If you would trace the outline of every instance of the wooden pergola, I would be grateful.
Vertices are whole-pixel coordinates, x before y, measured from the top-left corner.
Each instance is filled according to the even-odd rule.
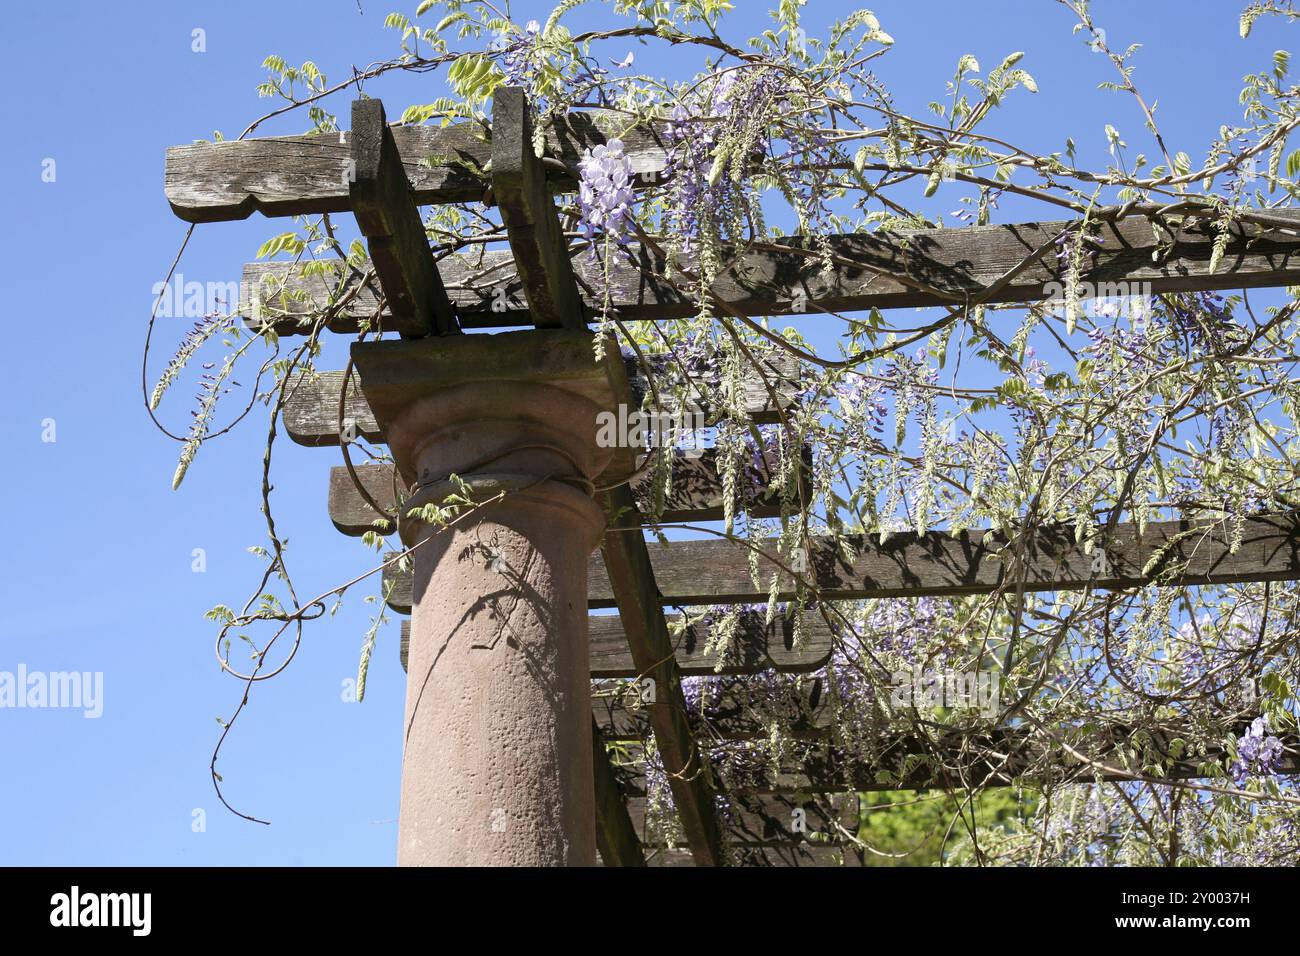
[[[537,158],[523,90],[503,87],[495,93],[491,130],[475,125],[389,127],[379,100],[354,102],[351,131],[174,147],[167,153],[166,194],[176,215],[190,223],[351,211],[368,243],[370,268],[338,267],[309,274],[277,262],[245,265],[241,299],[249,323],[285,335],[309,333],[324,311],[323,328],[343,335],[368,327],[399,333],[401,339],[353,346],[353,368],[295,381],[283,408],[284,429],[300,445],[337,446],[355,435],[382,444],[402,410],[438,388],[499,378],[553,384],[555,374],[569,375],[591,394],[636,408],[654,376],[674,374],[662,365],[625,364],[614,347],[602,366],[569,372],[579,345],[591,357],[589,322],[605,305],[621,322],[694,316],[697,278],[650,241],[619,248],[608,273],[569,248],[551,194],[574,189],[583,151],[618,135],[643,185],[666,169],[666,150],[655,130],[598,111],[567,116],[545,134],[545,155]],[[587,622],[591,679],[653,679],[654,700],[642,709],[599,695],[591,724],[597,843],[605,865],[645,865],[640,825],[646,802],[607,760],[605,742],[636,742],[652,732],[694,864],[722,865],[739,844],[743,860],[778,863],[817,862],[833,849],[809,837],[856,820],[855,792],[881,788],[873,768],[844,764],[826,738],[827,704],[810,699],[797,732],[818,743],[817,757],[753,785],[725,827],[717,819],[715,788],[684,701],[682,676],[715,672],[695,643],[672,641],[664,607],[766,602],[752,582],[747,545],[728,539],[648,543],[642,532],[644,502],[634,463],[620,453],[603,474],[619,478],[597,496],[610,521],[586,572],[588,609],[617,608],[618,616],[592,615]],[[852,561],[829,544],[814,546],[803,575],[783,566],[774,541],[760,546],[760,564],[781,575],[780,598],[793,598],[801,583],[823,600],[1038,591],[1300,579],[1300,514],[1251,517],[1238,549],[1216,525],[1176,521],[1098,529],[1103,566],[1077,542],[1075,528],[1040,528],[1011,561],[1007,534],[981,531],[910,533],[854,541]],[[1066,221],[828,236],[831,268],[806,239],[769,239],[730,257],[709,292],[714,309],[733,316],[815,314],[882,308],[1034,302],[1060,277],[1055,243],[1076,224]],[[1144,283],[1155,293],[1300,284],[1300,217],[1288,209],[1242,213],[1216,262],[1214,211],[1190,200],[1163,207],[1134,204],[1097,211],[1099,251],[1083,278],[1092,283]],[[377,518],[408,506],[410,468],[349,464],[330,471],[329,516],[344,535],[397,531]],[[828,619],[806,611],[804,645],[791,646],[788,622],[767,627],[746,623],[727,673],[811,672],[826,664],[834,636]],[[507,230],[510,250],[435,260],[417,206],[480,200],[497,206]],[[723,483],[711,454],[676,471],[665,521],[708,521],[724,513]],[[745,411],[753,422],[779,422],[797,398],[796,364],[767,359],[747,370]],[[1005,729],[976,741],[1007,756],[984,768],[983,780],[1011,784],[1043,754],[1023,730]],[[1166,747],[1177,728],[1144,742],[1173,778],[1198,777],[1200,760],[1174,758]],[[414,576],[386,568],[390,607],[405,613],[421,605]],[[756,516],[780,514],[780,497],[760,483],[742,490],[741,506]],[[931,744],[903,735],[885,745],[880,769],[895,768]],[[1127,727],[1095,732],[1090,753],[1104,754],[1134,745]],[[738,700],[733,717],[721,721],[727,735],[741,739],[761,733]],[[910,789],[944,786],[932,770],[917,769],[902,783]],[[506,336],[459,336],[473,343],[449,346],[460,330],[523,328]],[[792,807],[807,811],[807,831],[788,830]],[[944,746],[968,751],[974,736],[955,731]],[[1061,772],[1095,780],[1095,768],[1071,764]],[[404,665],[410,625],[403,623]]]

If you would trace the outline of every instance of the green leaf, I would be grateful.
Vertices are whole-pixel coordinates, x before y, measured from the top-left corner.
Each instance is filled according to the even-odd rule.
[[[286,232],[273,237],[260,246],[255,258],[271,257],[282,251],[287,251],[296,254],[302,251],[304,244],[294,232]]]
[[[1295,179],[1300,172],[1300,148],[1290,154],[1286,161],[1286,171],[1288,178]]]
[[[462,20],[468,19],[468,13],[464,11],[458,11],[445,17],[439,22],[435,28],[435,33],[440,33],[449,26]],[[427,1],[422,7],[429,5]],[[418,16],[420,11],[416,11]]]

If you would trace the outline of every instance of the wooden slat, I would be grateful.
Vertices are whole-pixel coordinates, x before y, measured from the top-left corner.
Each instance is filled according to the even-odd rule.
[[[286,432],[296,444],[311,446],[336,446],[341,443],[339,405],[344,382],[344,371],[332,371],[316,374],[300,374],[287,392],[282,418]],[[346,402],[343,412],[344,431],[351,431],[352,437],[382,443],[384,436],[361,389],[359,377],[354,370],[347,385]]]
[[[890,233],[878,232],[827,236],[835,267],[827,272],[804,239],[775,239],[740,256],[723,255],[727,268],[712,285],[712,293],[730,310],[750,315],[807,314],[950,304],[978,293],[1060,233],[1065,221]],[[1100,224],[1097,264],[1082,276],[1099,297],[1142,293],[1145,282],[1154,293],[1300,284],[1300,237],[1255,226],[1238,227],[1214,273],[1209,269],[1214,237],[1213,226],[1202,221],[1179,229],[1175,246],[1164,250],[1155,241],[1150,221],[1134,216],[1115,224]],[[610,263],[609,290],[613,312],[625,320],[685,318],[697,314],[696,282],[635,244],[617,248]],[[441,269],[464,325],[470,328],[529,324],[522,286],[508,252],[446,258]],[[322,306],[337,283],[335,276],[300,277],[288,263],[267,263],[245,266],[242,313],[250,318],[258,307],[268,319],[287,309],[291,315],[275,324],[285,334],[301,330],[293,317],[308,314],[314,308],[277,292],[283,288]],[[1040,301],[1062,274],[1053,249],[988,299],[996,303]],[[605,293],[605,266],[576,251],[571,262],[589,309],[600,309]],[[374,314],[375,298],[362,294],[341,311],[329,325],[335,331],[355,331],[358,319]],[[1270,216],[1300,222],[1300,210],[1270,210]],[[1128,289],[1111,288],[1118,281],[1132,284]]]
[[[596,831],[598,848],[601,859],[607,866],[644,867],[646,862],[638,832],[631,817],[599,728],[593,720],[592,729],[593,763],[596,809]]]
[[[764,740],[771,734],[770,720],[777,720],[788,737],[810,740],[825,738],[835,719],[835,706],[824,676],[808,673],[827,663],[832,645],[832,635],[823,622],[818,627],[813,619],[821,616],[810,613],[804,615],[809,650],[824,648],[824,658],[810,660],[802,680],[775,686],[768,680],[757,695],[747,674],[757,672],[738,669],[718,676],[732,678],[710,681],[701,688],[690,714],[692,728],[705,739]],[[633,742],[646,739],[649,732],[649,712],[637,684],[618,683],[601,685],[593,693],[593,713],[607,741]],[[716,676],[701,669],[686,676]]]
[[[802,644],[796,648],[792,622],[781,618],[764,627],[761,614],[746,615],[737,630],[734,647],[721,668],[717,667],[717,655],[705,653],[710,631],[708,624],[703,622],[692,624],[673,643],[678,669],[683,676],[705,676],[719,674],[750,674],[766,670],[791,673],[812,671],[824,666],[832,650],[833,634],[819,613],[804,612]],[[625,629],[618,615],[594,615],[589,617],[590,654],[592,678],[634,677],[641,673],[629,654]],[[679,614],[668,617],[670,627],[675,628],[680,620]]]
[[[799,763],[773,768],[765,752],[756,751],[754,762],[744,770],[746,793],[827,793],[941,789],[963,790],[969,787],[1044,783],[1044,771],[1056,783],[1128,780],[1140,775],[1176,780],[1206,779],[1205,765],[1228,756],[1217,746],[1193,757],[1174,757],[1169,742],[1202,738],[1205,732],[1171,727],[1136,734],[1127,726],[1099,729],[1060,729],[1057,734],[1082,755],[1112,769],[1101,771],[1073,757],[1049,739],[1022,728],[1001,728],[991,732],[951,732],[931,746],[911,734],[886,738],[874,759],[848,759],[829,743],[817,743],[813,749],[799,754]],[[1286,751],[1277,770],[1282,775],[1300,775],[1300,737],[1294,734],[1279,734]],[[1225,733],[1239,734],[1245,727]]]
[[[796,845],[826,845],[844,843],[842,828],[852,833],[857,832],[859,808],[856,794],[817,795],[763,794],[737,793],[723,798],[719,815],[724,841],[729,847],[790,847]],[[632,824],[646,848],[662,848],[679,841],[660,831],[647,820],[647,798],[642,795],[628,798],[627,809]]]
[[[716,464],[716,449],[709,448],[697,458],[678,456],[673,463],[672,487],[660,519],[665,522],[716,521],[724,517],[723,481]],[[343,534],[357,537],[374,530],[386,536],[397,530],[390,524],[377,528],[375,522],[380,516],[358,490],[345,466],[334,466],[329,473],[328,509],[331,522]],[[776,453],[768,450],[756,467],[746,468],[737,483],[736,513],[744,512],[753,517],[775,517],[781,513],[780,490],[771,486],[779,466]],[[396,514],[394,468],[386,464],[355,465],[356,476],[369,495],[388,514]],[[633,481],[633,488],[643,512],[648,512],[654,470],[649,470]],[[805,447],[804,462],[810,462],[811,448]]]
[[[345,211],[350,208],[348,184],[349,134],[342,132],[194,144],[167,149],[164,191],[174,213],[183,220],[196,223],[242,219],[258,211],[270,217]],[[487,184],[483,171],[492,156],[485,129],[476,123],[458,123],[442,128],[430,126],[398,126],[392,132],[415,199],[419,204],[481,201]],[[554,188],[575,189],[577,164],[586,149],[620,137],[635,171],[647,184],[666,168],[666,153],[654,129],[629,125],[626,113],[594,110],[568,113],[546,131],[546,154],[564,168],[548,172]]]
[[[572,272],[569,253],[540,158],[534,153],[532,116],[522,87],[498,87],[493,98],[492,147],[492,187],[496,202],[507,230],[510,246],[534,324],[540,328],[551,327],[586,328],[583,307]]]
[[[733,648],[721,669],[717,669],[717,655],[705,652],[710,630],[706,624],[691,625],[674,643],[675,656],[682,676],[702,676],[752,674],[770,670],[786,673],[811,672],[825,665],[832,650],[833,634],[819,613],[805,612],[803,643],[796,647],[791,621],[780,619],[765,627],[760,620],[746,617],[738,628]],[[639,672],[630,652],[625,632],[619,615],[592,615],[588,617],[590,666],[592,679],[634,678]],[[602,728],[611,739],[639,739],[644,737],[644,727],[638,725],[636,716],[613,717],[614,710],[624,714],[626,709],[611,702],[600,707]],[[410,621],[402,620],[400,630],[399,654],[403,668],[407,667]],[[681,617],[669,616],[669,624],[674,628]]]
[[[407,337],[418,337],[432,333],[445,335],[459,330],[452,306],[433,260],[424,226],[410,193],[410,188],[392,132],[387,124],[382,102],[376,99],[359,99],[352,103],[352,135],[350,145],[353,176],[349,188],[355,219],[368,244],[370,259],[382,286],[392,327]]]
[[[343,383],[343,371],[328,371],[300,377],[290,390],[283,412],[284,428],[294,443],[311,446],[333,446],[339,444],[338,414],[340,393]],[[765,377],[773,384],[776,395],[775,401],[758,372],[751,368],[745,371],[743,406],[751,421],[761,424],[779,421],[779,408],[793,404],[798,387],[797,362],[790,356],[783,354],[763,360]],[[384,436],[373,411],[361,391],[359,376],[354,372],[348,391],[345,419],[354,423],[356,436],[375,442],[384,442]],[[635,359],[625,361],[632,392],[632,405],[638,408],[647,386],[645,376]],[[656,376],[662,378],[661,391],[676,368],[661,357],[649,357]],[[716,386],[719,377],[715,374],[699,376],[706,389],[699,405],[711,420],[717,411],[709,407],[707,390]]]
[[[381,527],[375,523],[384,520],[358,491],[346,466],[331,467],[329,475],[328,500],[328,512],[332,523],[342,534],[357,537],[374,530],[385,536],[394,533],[396,529],[391,521],[384,521]],[[387,514],[396,514],[397,490],[395,483],[395,470],[391,465],[373,463],[354,466],[356,475],[364,489]]]
[[[1207,766],[1229,764],[1232,755],[1216,743],[1191,756],[1185,744],[1192,740],[1238,738],[1247,728],[1247,722],[1222,725],[1212,732],[1170,720],[1138,730],[1120,721],[1051,729],[1074,752],[1109,769],[1101,770],[1074,756],[1051,737],[1026,726],[980,729],[953,727],[945,731],[935,727],[932,742],[909,731],[885,730],[873,751],[848,756],[827,736],[820,741],[797,736],[775,767],[772,752],[763,739],[728,737],[726,724],[697,725],[698,740],[724,741],[728,756],[721,783],[730,799],[745,806],[749,795],[794,795],[802,801],[815,794],[943,789],[962,790],[969,787],[1056,784],[1094,780],[1121,781],[1144,775],[1174,780],[1212,779]],[[1286,776],[1300,775],[1300,735],[1290,732],[1277,734],[1284,748],[1276,773]],[[607,697],[594,699],[598,722],[602,722],[600,705]],[[631,781],[632,798],[640,796],[638,778]],[[635,754],[637,744],[626,740],[623,745]]]
[[[1140,540],[1135,524],[1119,524],[1105,548],[1105,571],[1092,571],[1097,555],[1087,555],[1075,539],[1073,526],[1043,526],[1027,549],[1023,572],[1026,591],[1077,590],[1090,585],[1104,589],[1128,589],[1152,584],[1182,586],[1300,579],[1300,513],[1246,518],[1240,549],[1229,552],[1229,533],[1222,524],[1180,521],[1151,522]],[[805,577],[816,582],[823,600],[978,594],[990,593],[1018,580],[998,556],[1006,546],[1006,535],[971,530],[955,536],[937,530],[921,536],[909,532],[893,535],[881,546],[876,536],[850,539],[858,553],[848,561],[824,541],[814,540]],[[648,551],[663,602],[678,605],[748,603],[767,600],[766,581],[757,589],[750,578],[745,544],[728,540],[711,539],[648,544]],[[613,588],[595,557],[589,567],[589,608],[614,607]],[[394,572],[395,588],[390,605],[400,611],[410,607],[410,582]],[[765,576],[778,571],[771,541],[761,546],[760,566]],[[782,571],[779,600],[795,597],[794,579]]]
[[[657,749],[669,782],[682,829],[697,866],[719,866],[726,863],[715,813],[714,794],[707,767],[686,719],[679,669],[642,533],[607,532],[601,551],[617,602],[636,673],[654,681],[657,702],[652,708],[651,718]],[[602,496],[607,515],[629,514],[636,510],[636,501],[627,486],[618,486]]]
[[[799,844],[786,847],[758,846],[728,847],[733,866],[769,868],[802,867],[863,867],[860,851],[850,847],[822,846]],[[689,852],[684,850],[656,849],[647,854],[647,867],[686,868],[696,865]]]

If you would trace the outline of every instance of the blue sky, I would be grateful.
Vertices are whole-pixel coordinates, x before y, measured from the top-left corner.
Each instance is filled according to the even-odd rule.
[[[177,447],[152,427],[141,405],[140,356],[153,285],[163,278],[185,230],[162,196],[163,150],[220,131],[232,138],[267,107],[254,93],[264,55],[278,53],[294,64],[311,57],[332,80],[397,50],[383,14],[417,5],[331,0],[229,3],[11,4],[0,44],[7,84],[0,172],[10,185],[3,238],[10,334],[1,392],[7,546],[0,557],[0,670],[103,672],[103,715],[92,721],[75,710],[0,709],[0,864],[390,864],[394,860],[404,679],[397,657],[395,620],[380,637],[365,704],[342,701],[372,609],[353,596],[334,618],[310,626],[303,648],[286,674],[258,688],[220,764],[233,802],[273,824],[249,824],[219,808],[206,771],[213,743],[241,688],[217,669],[203,612],[217,603],[242,604],[262,565],[246,548],[266,542],[257,506],[264,429],[253,421],[202,450],[179,493],[170,491]],[[1112,77],[1109,65],[1071,33],[1072,17],[1054,2],[877,1],[872,8],[898,44],[877,70],[905,110],[919,112],[942,92],[961,53],[974,53],[986,70],[1017,49],[1041,88],[1037,97],[1018,92],[988,128],[1045,153],[1075,138],[1084,164],[1105,164],[1105,123],[1117,125],[1134,151],[1156,152],[1131,101],[1096,87]],[[1263,20],[1249,40],[1238,40],[1235,2],[1103,3],[1094,12],[1117,48],[1141,39],[1135,81],[1156,100],[1169,147],[1199,158],[1221,124],[1238,121],[1240,77],[1269,68],[1272,50],[1288,45],[1281,24]],[[322,592],[367,565],[360,545],[335,533],[325,513],[326,475],[337,454],[280,440],[275,504],[300,594]],[[189,280],[231,282],[265,238],[288,227],[259,218],[198,228],[179,270]],[[387,102],[390,117],[444,92],[439,79],[402,77],[367,87]],[[161,320],[150,384],[184,330],[184,320]],[[744,0],[730,20],[745,36],[764,26],[765,5]],[[817,0],[805,16],[811,35],[851,5]],[[190,395],[181,390],[162,406],[162,420],[184,431]],[[664,72],[686,70],[683,56],[657,53],[637,63]],[[574,25],[605,21],[604,6],[593,2],[570,16]],[[1043,211],[1007,201],[1001,219],[1043,218]],[[550,4],[515,3],[515,19],[544,18]],[[301,131],[305,118],[263,126],[263,134]],[[191,51],[194,28],[205,30],[206,52]],[[191,569],[196,547],[206,554],[206,572]],[[55,181],[42,181],[47,158],[55,160]],[[194,831],[195,810],[206,813],[205,830]],[[346,124],[347,98],[332,103]]]

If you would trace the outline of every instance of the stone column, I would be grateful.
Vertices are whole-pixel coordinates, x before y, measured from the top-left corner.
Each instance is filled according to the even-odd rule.
[[[450,494],[485,503],[447,527],[405,517],[399,525],[403,541],[414,551],[414,605],[410,636],[398,865],[594,865],[595,841],[587,619],[587,566],[604,530],[604,514],[592,497],[593,480],[605,468],[611,452],[594,443],[598,404],[575,391],[533,381],[474,381],[431,390],[400,409],[385,426],[388,443],[402,474],[419,485],[407,508],[442,504]]]

